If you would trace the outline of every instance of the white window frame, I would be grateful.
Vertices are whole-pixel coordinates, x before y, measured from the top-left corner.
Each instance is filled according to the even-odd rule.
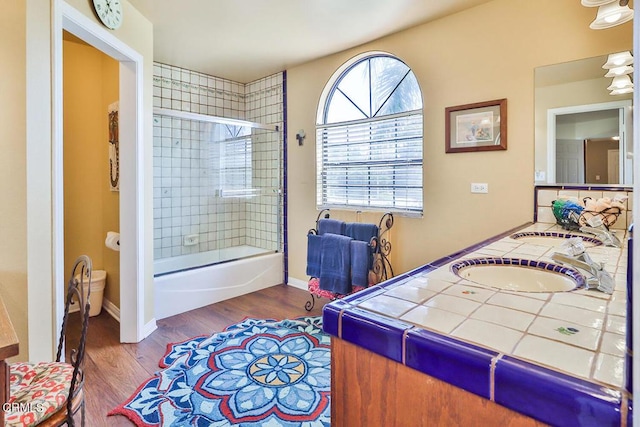
[[[334,74],[325,87],[319,103],[316,131],[317,167],[317,209],[333,208],[362,211],[366,210],[381,211],[389,211],[408,216],[422,216],[424,206],[423,191],[423,112],[422,102],[419,109],[378,117],[372,117],[335,123],[327,123],[328,110],[334,93],[345,75],[362,62],[377,57],[386,57],[405,63],[393,55],[383,52],[367,52],[353,58],[341,66]],[[331,200],[329,193],[333,188],[335,194],[337,187],[327,184],[327,174],[331,173],[331,168],[351,167],[345,157],[344,164],[336,163],[332,164],[327,160],[331,155],[331,145],[326,146],[331,130],[347,132],[350,127],[366,132],[366,126],[374,133],[376,127],[403,124],[412,131],[410,139],[419,139],[419,143],[411,146],[411,150],[419,154],[407,161],[399,161],[392,159],[387,162],[378,159],[379,166],[391,170],[407,173],[412,177],[412,186],[407,184],[388,187],[394,192],[389,197],[387,205],[380,205],[373,195],[376,189],[370,178],[366,186],[365,195],[358,201],[350,202],[347,195],[351,187],[345,182],[345,196],[343,201]],[[396,150],[402,150],[402,134],[383,142],[396,145]],[[405,194],[411,193],[418,198],[412,198],[411,204],[399,202],[403,190]],[[419,178],[415,171],[416,165],[420,168]],[[368,167],[361,162],[358,166],[362,169]],[[358,141],[361,146],[366,146],[368,142]],[[368,146],[373,147],[374,142],[370,142]],[[397,157],[399,151],[393,153]],[[414,195],[419,191],[419,196]]]

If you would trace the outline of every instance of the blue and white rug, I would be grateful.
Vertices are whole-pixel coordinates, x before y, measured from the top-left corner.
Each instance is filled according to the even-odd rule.
[[[130,398],[107,415],[124,415],[139,427],[158,426],[226,426],[257,427],[330,426],[330,337],[322,332],[322,317],[305,317],[297,319],[279,321],[271,319],[247,319],[209,337],[199,337],[167,346],[167,352],[160,362],[161,370],[142,384]]]

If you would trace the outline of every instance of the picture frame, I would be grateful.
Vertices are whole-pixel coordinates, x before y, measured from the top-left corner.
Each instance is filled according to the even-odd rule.
[[[507,98],[450,107],[445,108],[445,153],[451,153],[502,150],[507,150]]]

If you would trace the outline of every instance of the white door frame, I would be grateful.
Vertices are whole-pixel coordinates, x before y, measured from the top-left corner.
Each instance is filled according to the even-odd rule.
[[[27,178],[28,300],[29,358],[33,360],[51,360],[54,353],[64,311],[63,296],[68,272],[64,271],[63,140],[63,53],[62,31],[66,30],[120,62],[119,106],[120,158],[120,223],[121,243],[120,266],[120,342],[139,342],[155,328],[155,323],[144,325],[145,294],[144,209],[143,88],[143,57],[89,17],[78,11],[63,0],[52,0],[51,9],[45,8],[40,0],[27,0]]]
[[[627,148],[628,139],[625,123],[629,123],[632,121],[625,119],[630,118],[632,102],[631,100],[622,100],[602,103],[564,107],[551,109],[547,110],[547,184],[556,184],[556,162],[555,158],[556,146],[556,117],[562,115],[617,109],[622,110],[619,121],[620,137],[620,163],[621,171],[625,171],[631,166],[631,162],[626,160],[625,155]],[[621,172],[620,183],[623,183],[625,178]]]
[[[62,89],[62,29],[66,30],[120,62],[119,77],[119,129],[120,151],[120,232],[121,236],[120,267],[120,342],[138,342],[145,337],[144,310],[144,220],[143,105],[143,57],[93,20],[62,1],[57,16],[61,18],[61,27],[54,25],[54,129],[61,129],[54,136],[54,253],[56,277],[60,279],[57,291],[61,297],[64,290],[64,270],[63,212],[62,119],[63,94]],[[56,304],[59,325],[63,314],[62,304]]]

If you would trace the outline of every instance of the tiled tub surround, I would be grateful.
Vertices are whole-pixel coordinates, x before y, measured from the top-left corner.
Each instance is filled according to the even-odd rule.
[[[246,245],[272,251],[280,249],[278,230],[279,213],[278,168],[269,169],[269,164],[279,164],[278,152],[280,132],[244,128],[246,136],[231,138],[227,133],[228,125],[154,114],[154,212],[155,260],[160,259]],[[255,198],[225,197],[222,191],[226,188],[237,189],[239,185],[256,190]],[[240,174],[235,165],[248,151],[249,172]],[[199,241],[196,245],[183,245],[184,237],[196,235]],[[225,177],[230,173],[237,177],[232,181]]]
[[[615,290],[611,296],[594,290],[579,289],[569,292],[544,293],[512,292],[486,287],[464,280],[451,272],[451,264],[467,259],[486,257],[505,257],[552,263],[551,254],[563,248],[518,242],[508,236],[516,232],[565,232],[555,224],[535,223],[502,235],[325,306],[324,311],[324,328],[330,334],[528,416],[553,425],[623,425],[629,415],[624,371],[627,249],[596,246],[587,250],[594,261],[602,261],[615,280]],[[618,235],[627,244],[622,230]]]
[[[251,160],[252,186],[261,189],[260,196],[248,199],[214,197],[215,173],[207,163],[211,156],[202,137],[202,124],[186,121],[170,121],[154,116],[154,258],[159,259],[244,245],[272,250],[282,250],[282,196],[278,189],[282,187],[282,166],[283,134],[261,134],[253,138]],[[277,125],[283,130],[283,74],[279,73],[247,84],[240,83],[164,64],[154,63],[154,107]],[[183,246],[183,236],[199,234],[199,245]]]

